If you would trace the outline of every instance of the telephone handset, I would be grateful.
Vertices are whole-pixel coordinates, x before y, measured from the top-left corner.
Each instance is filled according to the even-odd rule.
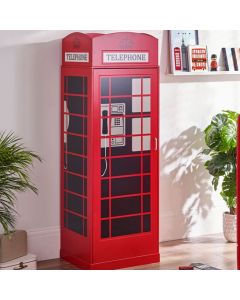
[[[108,133],[108,120],[107,118],[103,118],[102,121],[102,135],[107,135]],[[107,117],[108,115],[108,110],[102,110],[102,115],[103,117]]]
[[[109,105],[107,104],[102,104],[101,107],[101,113],[102,117],[106,117],[111,114],[111,147],[116,147],[125,146],[125,137],[119,137],[126,134],[125,119],[126,118],[120,116],[125,114],[125,103],[112,103],[111,106],[111,112],[109,115]],[[109,118],[102,118],[101,121],[101,136],[105,136],[109,135]],[[101,144],[101,148],[109,147],[109,141],[103,141],[102,139]],[[114,118],[113,115],[117,115]],[[115,135],[117,137],[112,137]]]

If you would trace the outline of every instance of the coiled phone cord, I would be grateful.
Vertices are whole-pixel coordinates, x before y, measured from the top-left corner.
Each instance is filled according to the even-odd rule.
[[[101,177],[105,176],[106,173],[108,168],[108,163],[106,158],[107,156],[107,139],[105,136],[104,143],[104,150],[105,164],[105,169],[103,173],[102,172]]]

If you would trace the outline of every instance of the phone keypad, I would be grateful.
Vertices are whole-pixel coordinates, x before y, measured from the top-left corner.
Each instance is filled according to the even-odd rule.
[[[120,118],[115,118],[114,123],[115,126],[120,126],[121,124]]]

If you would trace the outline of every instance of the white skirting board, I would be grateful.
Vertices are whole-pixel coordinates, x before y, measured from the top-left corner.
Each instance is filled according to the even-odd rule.
[[[197,211],[193,210],[187,215],[179,212],[165,211],[161,212],[160,221],[160,241],[167,241],[179,239],[187,237],[193,237],[222,232],[222,215],[225,207],[213,207],[204,218]],[[27,230],[28,236],[28,251],[37,255],[38,261],[52,259],[60,257],[60,226],[49,227],[31,230]]]
[[[35,253],[37,256],[37,261],[59,258],[60,254],[60,227],[56,226],[57,227],[49,227],[31,230],[27,230],[28,236],[28,251],[31,253]]]
[[[213,207],[204,215],[200,212],[194,209],[186,213],[167,211],[161,212],[160,217],[160,242],[182,239],[183,238],[198,237],[206,235],[221,233],[223,231],[222,227],[223,221],[223,212],[226,211],[225,206],[221,206],[217,207]]]

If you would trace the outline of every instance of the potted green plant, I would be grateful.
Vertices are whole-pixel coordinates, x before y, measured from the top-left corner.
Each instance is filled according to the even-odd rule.
[[[0,262],[4,262],[7,258],[12,259],[16,258],[17,256],[16,252],[19,247],[20,239],[25,239],[23,231],[19,232],[15,231],[16,211],[14,207],[17,192],[23,192],[27,190],[31,190],[35,193],[37,193],[37,187],[31,182],[29,174],[30,168],[32,166],[34,158],[41,161],[41,158],[33,152],[26,149],[21,142],[21,139],[17,137],[12,133],[4,133],[0,133],[0,224],[3,229],[3,234],[0,235]],[[23,250],[19,250],[20,253]]]
[[[211,118],[211,122],[204,131],[205,137],[205,142],[208,148],[204,149],[202,153],[208,156],[204,166],[213,177],[212,182],[215,192],[219,185],[221,190],[220,195],[226,203],[230,211],[223,213],[223,230],[225,238],[230,242],[236,242],[236,157],[237,135],[237,123],[238,113],[233,111],[225,111],[225,110]]]

